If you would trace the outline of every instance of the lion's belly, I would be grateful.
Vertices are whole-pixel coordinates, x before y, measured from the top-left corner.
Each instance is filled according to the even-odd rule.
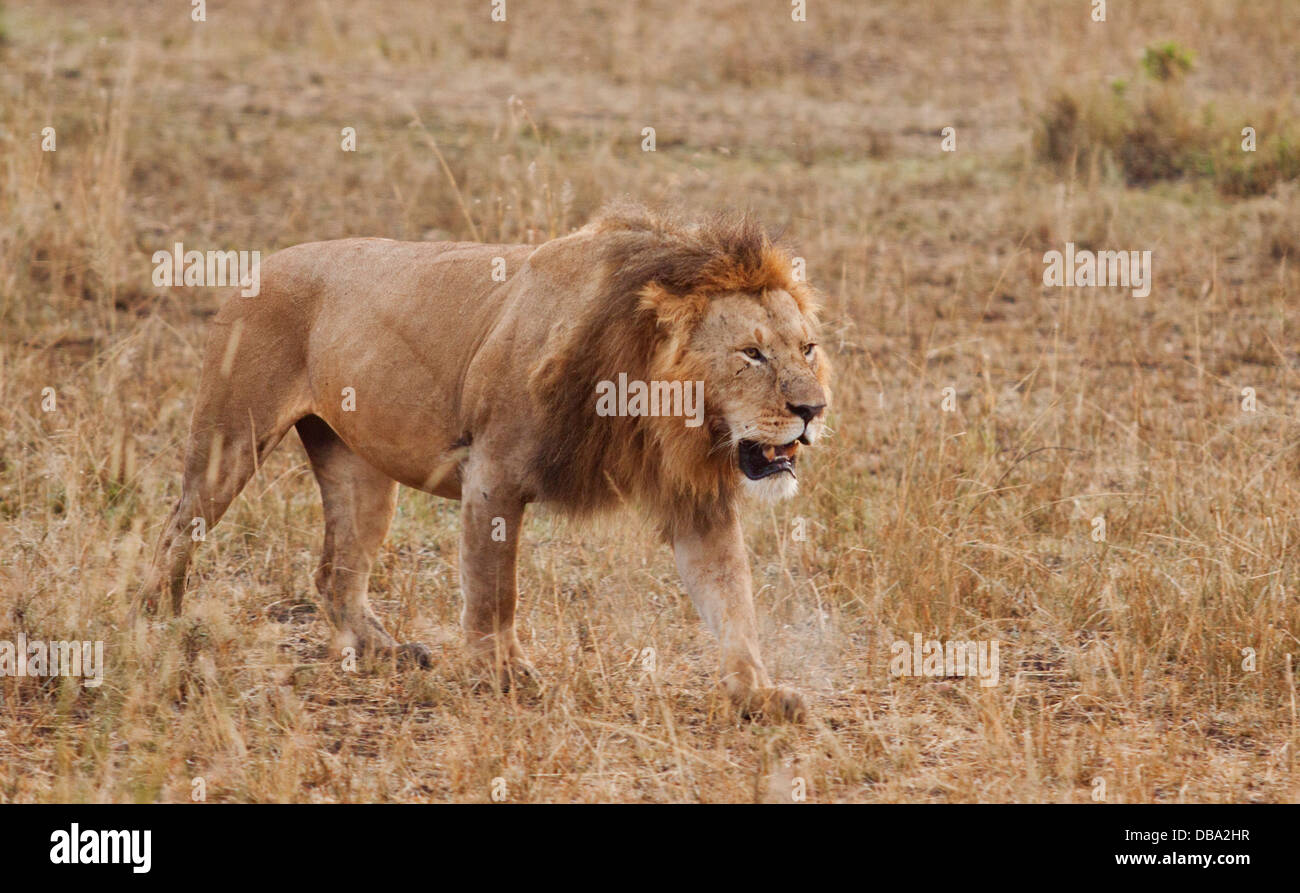
[[[459,423],[453,384],[455,378],[422,365],[403,362],[396,350],[390,353],[366,351],[344,358],[340,354],[309,356],[308,369],[314,412],[327,422],[352,450],[385,474],[408,486],[455,498],[460,495],[452,457],[463,434]]]
[[[322,416],[352,450],[377,469],[402,484],[440,496],[455,499],[460,499],[459,462],[464,452],[453,437],[431,426],[418,425],[395,415],[369,414],[370,418],[359,423],[344,413],[338,413],[331,417]]]

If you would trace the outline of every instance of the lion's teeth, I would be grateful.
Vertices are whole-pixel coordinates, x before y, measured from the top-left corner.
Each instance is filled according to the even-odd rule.
[[[773,446],[766,446],[763,451],[763,456],[770,462],[774,460],[776,453],[776,448]]]

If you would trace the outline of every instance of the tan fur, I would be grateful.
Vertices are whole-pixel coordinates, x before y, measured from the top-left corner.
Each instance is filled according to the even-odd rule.
[[[320,486],[325,515],[325,543],[316,582],[340,643],[372,652],[407,654],[427,664],[427,648],[395,643],[369,606],[366,580],[392,515],[397,482],[463,502],[460,574],[468,645],[505,681],[532,674],[514,631],[516,542],[525,504],[540,501],[580,515],[634,502],[652,514],[672,544],[685,586],[722,644],[725,686],[743,710],[793,718],[804,711],[798,694],[771,686],[759,656],[750,580],[739,523],[742,491],[788,493],[794,482],[786,474],[751,482],[738,471],[737,441],[777,444],[814,440],[822,427],[830,372],[816,339],[815,295],[791,275],[791,258],[753,221],[739,216],[687,221],[623,204],[608,209],[586,228],[537,247],[354,239],[295,246],[265,260],[259,297],[230,299],[212,325],[188,446],[182,495],[162,533],[142,602],[150,606],[164,593],[179,611],[192,549],[191,522],[201,517],[210,530],[289,427],[296,426]],[[595,388],[621,373],[636,381],[704,381],[704,424],[693,429],[677,417],[597,416]],[[506,260],[507,281],[492,281],[495,258]],[[355,392],[355,409],[345,406],[348,388]]]

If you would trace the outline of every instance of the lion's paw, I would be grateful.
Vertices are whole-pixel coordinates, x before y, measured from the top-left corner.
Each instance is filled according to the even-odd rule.
[[[429,669],[432,665],[432,651],[428,646],[417,642],[409,642],[398,645],[394,651],[399,666],[413,666],[422,669]]]
[[[544,682],[540,673],[528,662],[520,658],[515,658],[492,666],[491,662],[482,664],[479,676],[473,688],[480,690],[489,689],[504,693],[514,690],[518,695],[529,696],[539,696],[544,688]]]
[[[744,717],[759,720],[781,722],[801,722],[807,718],[808,712],[805,700],[802,694],[794,689],[782,686],[774,686],[752,690],[740,696],[733,695],[733,700]]]

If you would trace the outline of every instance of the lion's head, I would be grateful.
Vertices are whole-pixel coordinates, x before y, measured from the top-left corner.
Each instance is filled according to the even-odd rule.
[[[793,277],[791,255],[750,218],[717,216],[696,222],[656,215],[639,206],[610,207],[588,227],[603,260],[591,284],[590,315],[572,324],[560,348],[537,365],[532,390],[548,411],[548,435],[535,453],[541,496],[583,510],[631,496],[656,507],[669,526],[729,510],[741,492],[779,499],[796,492],[798,452],[821,436],[829,400],[829,364],[819,344],[814,291]],[[606,416],[598,413],[594,393],[620,375],[633,381],[703,383],[703,424],[672,413]]]
[[[713,438],[733,459],[744,491],[774,499],[792,495],[797,488],[796,464],[801,445],[811,445],[822,432],[828,400],[828,365],[817,343],[817,325],[787,288],[775,287],[756,292],[734,291],[710,297],[702,314],[686,335],[687,349],[699,358]]]

